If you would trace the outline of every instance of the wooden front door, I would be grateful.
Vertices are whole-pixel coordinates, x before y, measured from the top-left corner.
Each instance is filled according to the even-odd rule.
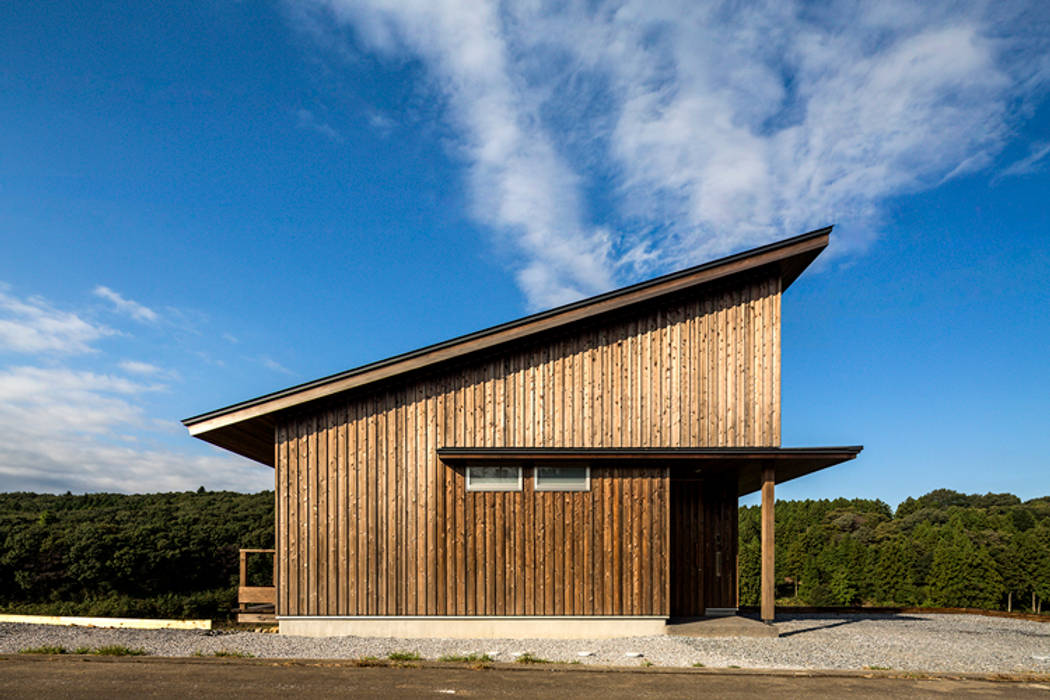
[[[670,491],[670,552],[669,571],[670,593],[670,617],[675,618],[687,618],[704,616],[705,607],[703,560],[704,548],[704,512],[702,496],[702,481],[695,479],[672,477]]]
[[[703,518],[705,525],[702,557],[704,574],[704,602],[706,608],[737,608],[737,592],[738,510],[737,486],[734,478],[712,478],[704,481],[702,498]]]
[[[736,486],[734,479],[712,478],[707,479],[672,477],[670,501],[670,614],[672,618],[702,617],[708,608],[736,608],[737,507]]]

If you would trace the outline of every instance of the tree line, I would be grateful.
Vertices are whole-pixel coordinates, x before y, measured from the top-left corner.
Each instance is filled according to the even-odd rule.
[[[235,607],[239,548],[272,548],[274,540],[274,492],[246,493],[200,491],[140,495],[0,493],[0,610],[16,613],[223,618]],[[1050,595],[1050,497],[1023,502],[1011,494],[967,495],[939,489],[917,499],[908,498],[895,511],[882,501],[858,499],[783,501],[776,503],[776,570],[779,603],[821,606],[889,605],[1038,610]],[[740,597],[742,606],[759,603],[760,508],[740,508]],[[250,584],[269,585],[269,562],[262,556],[251,558]]]
[[[775,512],[775,563],[778,603],[820,606],[856,606],[860,605],[954,607],[1041,612],[1043,602],[1050,597],[1050,496],[1023,502],[1012,494],[969,495],[943,489],[903,501],[895,511],[880,500],[853,499],[778,501]],[[740,604],[757,605],[760,597],[760,506],[740,508]]]
[[[133,495],[105,493],[78,495],[66,494],[0,493],[0,609],[10,613],[181,618],[225,618],[236,605],[240,548],[272,548],[274,539],[274,492],[251,494],[203,491]],[[255,557],[256,566],[269,566]]]

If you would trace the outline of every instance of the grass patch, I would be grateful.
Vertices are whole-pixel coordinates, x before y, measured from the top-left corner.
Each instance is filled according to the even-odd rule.
[[[373,656],[368,656],[353,660],[353,664],[358,667],[384,667],[388,665],[386,661]]]
[[[726,667],[732,669],[739,669],[742,668],[738,665],[730,665]]]
[[[486,663],[494,661],[488,654],[479,654],[473,653],[466,655],[446,655],[442,656],[437,660],[444,662],[467,663]]]
[[[45,645],[37,647],[32,647],[21,649],[18,653],[25,654],[46,654],[51,655],[66,654],[67,650],[63,647],[59,646]]]
[[[95,655],[106,656],[140,656],[149,655],[146,650],[138,648],[131,648],[121,645],[109,645],[96,648],[91,653]]]
[[[120,645],[112,645],[93,648],[82,646],[78,647],[71,652],[60,646],[50,646],[46,645],[44,646],[22,649],[19,653],[32,654],[65,654],[70,653],[80,655],[123,656],[139,656],[148,655],[149,652],[143,649],[130,648]]]
[[[704,668],[705,666],[706,665],[701,662],[694,662],[691,667],[698,668]]]
[[[870,670],[892,670],[892,668],[887,666],[871,665],[866,665],[863,669]]]
[[[160,618],[181,619],[193,618],[221,620],[229,615],[227,611],[237,606],[237,587],[183,593],[168,592],[145,598],[136,598],[116,593],[102,597],[80,596],[74,601],[38,602],[9,602],[3,605],[3,612],[15,614],[60,616],[64,615],[98,617]]]
[[[651,667],[654,665],[653,664],[650,660],[646,659],[644,660],[643,660],[641,665],[644,667]]]
[[[527,664],[548,664],[553,663],[552,661],[535,656],[528,652],[526,652],[518,657],[515,661],[516,663]]]
[[[395,651],[388,654],[387,659],[394,661],[418,661],[423,659],[418,653],[409,651]]]
[[[255,655],[251,653],[234,650],[217,650],[212,653],[212,656],[217,657],[246,658],[254,658]]]

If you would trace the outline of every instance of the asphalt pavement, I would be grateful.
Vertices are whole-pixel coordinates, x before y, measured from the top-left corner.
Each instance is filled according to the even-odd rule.
[[[1008,679],[949,677],[920,678],[869,674],[842,674],[648,669],[601,669],[560,666],[532,667],[501,665],[485,668],[430,664],[369,667],[346,661],[325,661],[234,659],[109,658],[66,655],[58,656],[0,655],[0,698],[175,698],[198,697],[247,698],[328,697],[383,698],[461,697],[478,698],[603,698],[733,698],[804,697],[810,700],[849,698],[1050,698],[1050,678],[1029,677]]]

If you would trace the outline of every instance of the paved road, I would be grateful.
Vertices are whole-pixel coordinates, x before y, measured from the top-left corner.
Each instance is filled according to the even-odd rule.
[[[767,675],[744,672],[724,673],[608,671],[571,668],[496,668],[476,670],[458,667],[363,668],[340,662],[186,659],[116,659],[56,656],[52,657],[0,656],[0,698],[96,698],[133,697],[152,698],[221,697],[226,698],[327,697],[404,698],[437,697],[524,698],[571,696],[573,700],[628,698],[733,698],[804,697],[808,700],[851,698],[1033,698],[1050,699],[1050,682],[1012,682],[977,680],[919,680],[907,678]]]

